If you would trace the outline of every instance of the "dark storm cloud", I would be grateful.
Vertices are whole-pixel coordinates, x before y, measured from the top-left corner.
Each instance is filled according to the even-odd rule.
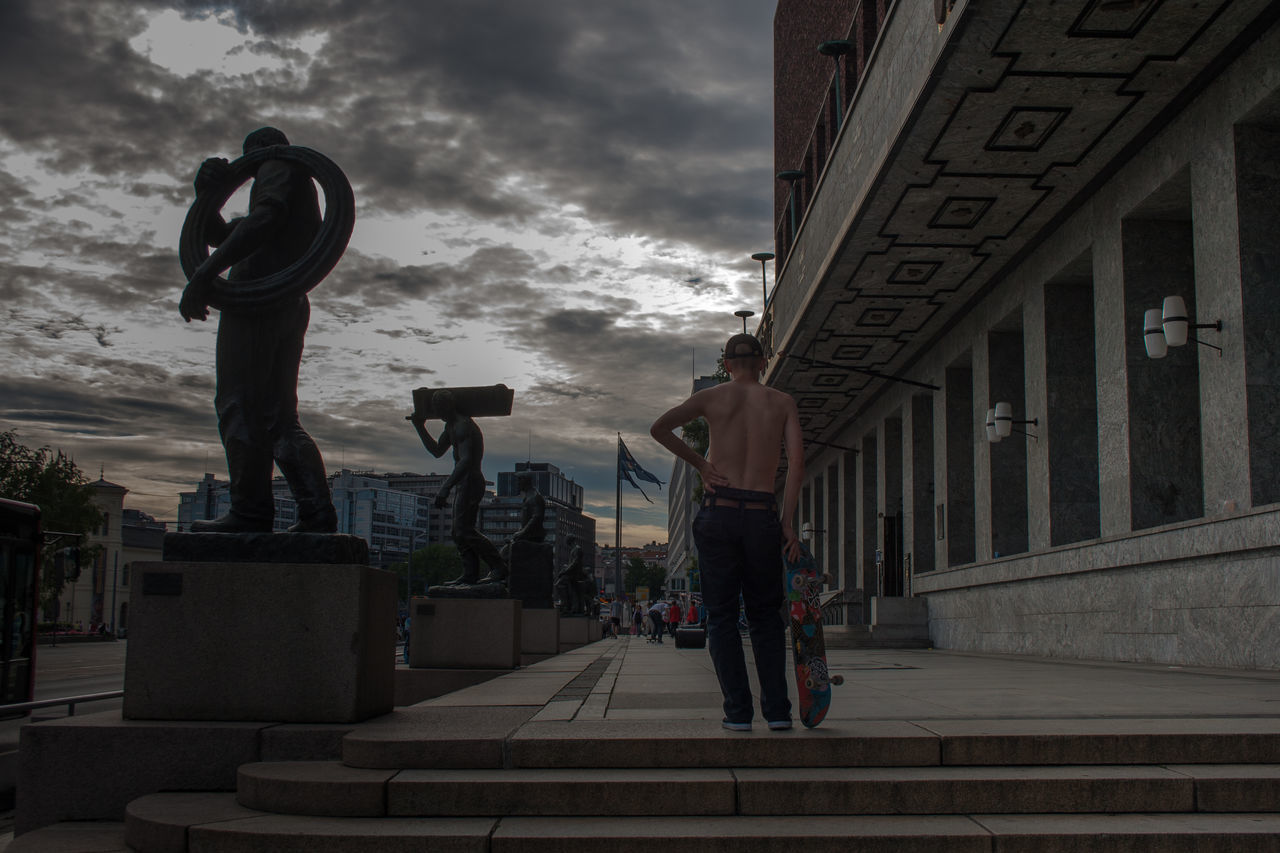
[[[234,152],[241,135],[255,124],[275,119],[297,140],[325,150],[349,171],[364,210],[458,210],[493,220],[529,218],[545,204],[573,203],[624,232],[646,233],[736,252],[760,243],[771,205],[771,130],[760,102],[769,98],[769,0],[712,0],[694,4],[665,0],[632,5],[570,0],[549,7],[510,0],[453,0],[426,4],[386,0],[334,3],[180,3],[177,7],[191,15],[230,10],[261,39],[252,51],[296,58],[292,50],[271,41],[324,30],[328,40],[301,75],[291,69],[231,77],[203,72],[179,79],[134,53],[127,41],[144,28],[142,11],[172,4],[31,0],[5,3],[0,16],[0,54],[6,57],[0,88],[0,132],[66,171],[82,167],[117,178],[159,169],[185,185],[203,155]],[[519,175],[524,189],[506,181]]]

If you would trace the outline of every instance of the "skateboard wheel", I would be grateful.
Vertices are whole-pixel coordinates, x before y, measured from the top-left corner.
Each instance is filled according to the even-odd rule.
[[[836,674],[831,676],[830,680],[832,684],[839,685],[844,684],[844,676]]]

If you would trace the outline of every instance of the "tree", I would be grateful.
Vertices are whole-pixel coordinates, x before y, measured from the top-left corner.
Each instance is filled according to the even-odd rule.
[[[100,510],[92,503],[93,491],[88,480],[72,460],[60,450],[54,451],[46,446],[34,450],[21,443],[15,430],[0,432],[0,497],[31,503],[40,507],[42,530],[71,534],[71,536],[49,537],[42,557],[40,605],[47,614],[52,612],[67,581],[71,579],[61,560],[55,567],[55,558],[63,548],[80,545],[83,537],[102,525],[103,518]],[[80,547],[80,566],[90,564],[100,548]]]
[[[666,572],[664,566],[646,563],[641,557],[632,557],[627,562],[625,569],[625,587],[628,592],[635,593],[638,587],[646,587],[650,590],[650,598],[656,598],[665,585],[666,579]]]
[[[408,588],[408,564],[404,562],[395,563],[388,568],[398,576],[398,596],[400,600],[408,601],[410,594],[423,595],[428,586],[448,583],[462,574],[462,563],[460,555],[455,545],[451,543],[435,543],[414,551],[412,558],[412,592]]]

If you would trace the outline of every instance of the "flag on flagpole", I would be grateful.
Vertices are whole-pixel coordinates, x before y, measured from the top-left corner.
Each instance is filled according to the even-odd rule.
[[[641,493],[647,501],[652,502],[632,477],[655,483],[661,488],[663,483],[654,475],[641,467],[626,447],[619,434],[618,439],[618,477],[627,481]]]

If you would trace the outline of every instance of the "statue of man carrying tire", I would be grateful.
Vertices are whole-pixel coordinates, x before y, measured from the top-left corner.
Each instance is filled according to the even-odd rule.
[[[300,159],[300,151],[315,159],[316,152],[291,146],[282,131],[266,126],[249,134],[243,142],[244,157],[234,163],[215,157],[204,161],[195,179],[196,201],[184,227],[182,261],[189,280],[178,303],[184,321],[206,320],[211,306],[221,310],[216,347],[216,411],[230,476],[231,511],[216,519],[192,523],[193,532],[271,532],[274,514],[273,467],[278,465],[297,501],[298,519],[289,532],[336,533],[337,521],[320,450],[298,421],[297,379],[309,316],[308,290],[333,267],[350,237],[349,221],[340,247],[328,246],[330,259],[319,266],[308,261],[321,249],[316,238],[331,217],[322,218],[309,161]],[[233,191],[250,175],[253,179],[248,214],[227,223],[218,211]],[[338,177],[349,195],[349,185],[335,166]],[[348,204],[348,218],[353,219],[353,205]],[[225,282],[218,276],[229,269]],[[209,246],[217,247],[204,258]]]

